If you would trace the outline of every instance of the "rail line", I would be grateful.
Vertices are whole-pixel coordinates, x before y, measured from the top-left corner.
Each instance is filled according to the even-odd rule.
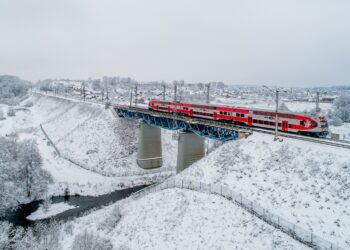
[[[198,123],[206,125],[212,125],[223,128],[228,128],[234,129],[240,132],[250,133],[254,132],[267,134],[274,135],[274,131],[266,129],[259,128],[253,127],[248,127],[227,123],[218,121],[214,121],[200,118],[196,118],[184,116],[181,116],[163,112],[159,112],[139,107],[132,107],[124,105],[113,105],[113,109],[126,109],[130,111],[133,111],[148,114],[155,116],[175,119],[185,121],[191,123]],[[348,149],[350,149],[350,143],[342,141],[340,142],[331,139],[325,138],[314,138],[301,135],[287,133],[279,131],[279,136],[281,137],[294,139],[306,141],[321,144],[337,147]]]
[[[197,118],[193,118],[166,113],[149,110],[146,108],[127,106],[129,105],[112,105],[113,108],[121,108],[140,112],[150,114],[154,116],[159,116],[181,120],[188,122],[194,123],[198,123],[208,125],[214,125],[218,127],[236,129],[234,130],[250,133],[254,132],[267,134],[274,135],[274,131],[267,129],[252,127],[248,127],[217,121],[213,121],[205,119]],[[303,135],[291,134],[279,131],[279,136],[282,137],[300,140],[331,146],[348,149],[350,149],[350,142],[342,141],[336,141],[331,139],[325,138],[316,138],[304,136]],[[32,92],[35,93],[65,99],[77,101],[83,101],[77,99],[45,94],[38,92]],[[89,101],[88,102],[101,105],[105,104]]]

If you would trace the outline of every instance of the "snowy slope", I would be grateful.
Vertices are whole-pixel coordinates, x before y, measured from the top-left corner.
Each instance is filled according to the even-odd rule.
[[[115,209],[116,205],[109,206],[72,222],[73,228],[73,234],[64,234],[64,249],[70,249],[76,236],[83,233],[85,229],[93,235],[97,235],[113,244],[113,249],[310,249],[246,212],[231,202],[219,196],[204,194],[186,190],[174,189],[169,189],[147,195],[137,200],[129,199],[120,202],[120,209]]]
[[[170,172],[162,174],[152,174],[123,177],[107,177],[98,173],[103,171],[111,175],[115,174],[126,173],[130,170],[140,171],[135,162],[136,148],[127,148],[136,146],[136,135],[131,135],[123,124],[130,124],[130,121],[115,118],[111,115],[109,110],[105,110],[103,106],[63,100],[57,98],[37,95],[30,97],[35,106],[23,111],[18,111],[14,117],[8,117],[0,122],[0,135],[4,136],[14,132],[18,134],[19,140],[32,139],[36,140],[43,159],[43,168],[49,171],[53,177],[54,183],[50,186],[48,195],[62,195],[67,187],[71,194],[90,195],[98,195],[132,186],[149,184],[169,176]],[[47,140],[39,127],[41,122],[52,140],[56,142],[60,150],[78,162],[82,162],[83,168],[73,164],[57,155],[53,147],[49,145]],[[164,132],[164,140],[167,140],[166,144],[176,143],[168,138],[172,135],[168,132]],[[164,153],[172,156],[172,151],[177,149],[174,147],[164,147]],[[172,157],[167,157],[169,162],[169,166],[175,167]],[[77,124],[83,124],[81,129],[76,129]],[[0,106],[6,112],[7,105]],[[131,124],[130,132],[135,125]],[[128,157],[129,149],[132,153]],[[94,173],[88,169],[95,170]],[[59,138],[63,138],[60,143]],[[75,150],[78,154],[73,154]]]
[[[136,129],[135,124],[123,119],[116,120],[109,110],[104,109],[103,106],[89,103],[74,102],[58,98],[37,95],[33,98],[36,105],[33,108],[33,112],[39,114],[43,117],[42,124],[48,134],[63,154],[77,161],[89,169],[111,173],[116,173],[119,168],[129,169],[131,166],[136,167],[132,158],[127,156],[133,155],[136,151]]]
[[[349,150],[337,148],[289,139],[284,139],[284,142],[273,142],[273,138],[268,135],[255,134],[245,140],[228,142],[224,145],[180,174],[185,179],[200,181],[207,183],[221,183],[226,185],[250,200],[255,201],[263,207],[297,225],[345,248],[350,248],[350,171],[350,154]]]
[[[43,127],[59,149],[62,154],[72,159],[88,169],[109,175],[117,174],[122,171],[140,170],[136,163],[137,141],[137,134],[138,130],[136,122],[121,118],[114,117],[110,110],[105,109],[103,105],[67,100],[60,98],[44,96],[36,94],[33,98],[35,104],[33,108],[33,113],[40,114]],[[163,131],[163,143],[174,145],[170,147],[163,147],[165,155],[177,155],[173,153],[176,149],[175,142],[171,142],[167,138],[171,136],[171,132]],[[168,167],[175,167],[173,158],[165,157],[163,166]]]

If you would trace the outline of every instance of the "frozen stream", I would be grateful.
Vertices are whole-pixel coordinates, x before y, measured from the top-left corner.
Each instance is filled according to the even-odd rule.
[[[136,187],[130,188],[122,190],[118,190],[108,194],[102,195],[96,197],[90,196],[60,196],[52,197],[52,204],[60,203],[65,202],[70,205],[75,206],[75,208],[68,210],[53,216],[47,219],[39,220],[37,221],[47,221],[51,219],[60,220],[68,220],[78,216],[87,211],[91,209],[100,207],[108,204],[125,198],[129,196],[133,193],[140,190],[147,186],[138,186]],[[4,218],[0,218],[3,220],[6,220],[18,226],[30,226],[36,223],[35,221],[31,221],[25,218],[28,216],[39,208],[39,206],[42,201],[34,201],[30,203],[21,205],[20,204],[20,208],[15,211],[9,211]]]

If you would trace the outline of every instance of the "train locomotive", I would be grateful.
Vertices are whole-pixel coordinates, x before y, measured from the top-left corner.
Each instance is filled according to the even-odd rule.
[[[276,123],[276,112],[270,110],[250,108],[221,106],[205,104],[198,104],[178,102],[174,102],[159,100],[150,100],[147,108],[151,110],[181,115],[190,117],[206,119],[224,122],[251,127],[255,127],[267,129],[275,129]],[[325,137],[329,133],[327,120],[324,116],[280,111],[282,112],[278,112],[278,128],[280,131],[300,134],[309,136],[320,137]]]

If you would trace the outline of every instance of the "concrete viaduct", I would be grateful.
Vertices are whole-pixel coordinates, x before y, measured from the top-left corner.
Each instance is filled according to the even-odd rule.
[[[205,155],[205,138],[208,138],[222,141],[235,140],[241,138],[245,138],[250,134],[249,130],[243,129],[231,124],[222,123],[218,121],[214,121],[203,119],[193,118],[166,113],[153,111],[143,108],[118,105],[113,105],[112,109],[118,116],[130,119],[134,119],[139,121],[139,136],[138,143],[137,164],[144,169],[158,168],[162,166],[161,129],[174,130],[180,130],[178,140],[177,173],[180,172]]]

